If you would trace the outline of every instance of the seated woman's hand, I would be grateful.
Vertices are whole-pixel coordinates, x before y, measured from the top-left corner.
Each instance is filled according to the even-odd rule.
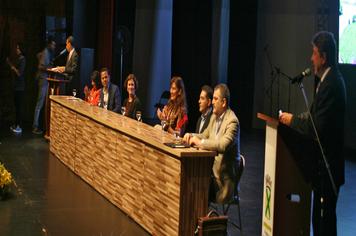
[[[84,93],[87,98],[89,91],[88,86],[85,86],[84,89]]]
[[[156,113],[158,118],[161,120],[161,116],[162,112],[159,107],[158,109],[157,107],[157,112]]]

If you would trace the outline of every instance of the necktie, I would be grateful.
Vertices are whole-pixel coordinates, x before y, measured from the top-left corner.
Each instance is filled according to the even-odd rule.
[[[320,80],[318,84],[317,83],[316,93],[317,95],[321,82]]]
[[[217,136],[221,126],[222,120],[221,122],[221,118],[218,118],[216,124],[216,136]]]
[[[205,118],[202,114],[201,119],[201,120],[199,128],[199,133],[201,133],[203,127],[205,122]]]
[[[66,64],[67,63],[68,63],[70,59],[71,54],[69,53],[67,60]]]

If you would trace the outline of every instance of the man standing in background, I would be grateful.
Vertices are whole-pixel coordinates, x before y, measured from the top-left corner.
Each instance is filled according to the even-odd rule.
[[[47,45],[43,51],[39,53],[39,57],[38,70],[36,78],[38,81],[38,93],[36,105],[34,113],[33,126],[33,128],[32,133],[37,134],[42,134],[43,131],[40,129],[39,124],[39,119],[40,113],[45,101],[47,93],[48,85],[47,77],[48,77],[46,70],[47,69],[51,67],[51,64],[56,45],[54,39],[50,37],[47,42]]]

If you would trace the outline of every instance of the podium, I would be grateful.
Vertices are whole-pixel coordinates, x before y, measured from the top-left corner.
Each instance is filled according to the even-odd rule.
[[[262,226],[261,236],[284,235],[310,235],[311,199],[311,186],[307,183],[305,175],[302,170],[299,160],[305,160],[305,158],[297,155],[304,152],[302,145],[298,145],[299,151],[296,152],[292,150],[290,143],[295,142],[295,131],[284,125],[279,123],[279,121],[264,114],[258,113],[257,117],[265,121],[266,125],[265,157],[264,176],[263,199]]]
[[[47,69],[46,71],[48,75],[47,79],[48,83],[48,87],[47,91],[45,107],[46,110],[45,115],[45,121],[46,129],[45,134],[44,136],[46,140],[50,140],[50,98],[49,100],[50,95],[60,95],[60,89],[61,85],[70,82],[70,81],[66,79],[66,74],[58,72],[56,72],[50,69]]]

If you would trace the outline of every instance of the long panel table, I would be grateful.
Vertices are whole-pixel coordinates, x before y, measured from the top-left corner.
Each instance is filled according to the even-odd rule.
[[[153,235],[193,235],[198,216],[206,215],[208,210],[208,191],[212,165],[214,160],[215,152],[200,150],[193,148],[171,148],[163,144],[174,140],[172,135],[135,120],[89,104],[81,100],[66,96],[51,96],[50,145],[50,151],[74,172]]]

